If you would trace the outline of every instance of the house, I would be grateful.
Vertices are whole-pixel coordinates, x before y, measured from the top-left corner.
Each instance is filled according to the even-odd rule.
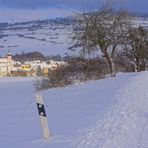
[[[7,76],[11,75],[11,73],[13,66],[12,54],[9,52],[8,52],[7,56],[3,58],[0,58],[0,77]]]
[[[19,61],[15,61],[12,59],[12,55],[9,51],[7,55],[5,56],[7,57],[0,58],[0,77],[9,76],[36,76],[39,71],[39,67],[41,71],[41,74],[44,76],[48,76],[49,72],[49,70],[53,70],[57,69],[61,65],[65,65],[66,63],[62,61],[52,61],[54,60],[46,61],[35,60],[29,61],[25,61],[23,64]]]

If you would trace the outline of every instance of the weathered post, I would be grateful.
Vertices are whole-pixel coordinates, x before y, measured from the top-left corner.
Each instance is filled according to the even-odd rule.
[[[35,97],[36,95],[36,101],[39,114],[41,125],[42,130],[43,132],[43,136],[45,140],[50,140],[51,138],[51,134],[49,130],[47,117],[46,114],[44,105],[42,96],[41,95],[39,92],[36,92]]]

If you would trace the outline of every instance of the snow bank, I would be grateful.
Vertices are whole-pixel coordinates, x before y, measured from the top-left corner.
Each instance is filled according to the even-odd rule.
[[[143,72],[145,73],[140,73],[138,76],[133,79],[131,83],[130,84],[127,80],[127,85],[125,88],[121,88],[119,92],[116,96],[114,100],[114,105],[102,119],[99,118],[97,123],[85,131],[80,138],[79,141],[77,148],[140,148],[142,135],[146,121],[147,123],[148,113],[148,72]]]
[[[52,140],[49,142],[45,142],[42,137],[42,131],[40,127],[40,123],[35,98],[34,78],[0,78],[0,98],[1,102],[0,111],[0,148],[48,148],[46,147],[55,148],[144,148],[148,147],[148,122],[148,92],[147,94],[148,86],[148,72],[144,72],[140,73],[132,73],[124,74],[120,73],[116,78],[107,78],[103,80],[96,81],[92,81],[63,88],[55,88],[42,92],[44,99],[45,107],[50,129],[52,133]]]

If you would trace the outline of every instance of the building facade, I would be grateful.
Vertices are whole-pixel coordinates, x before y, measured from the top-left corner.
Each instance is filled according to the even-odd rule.
[[[5,56],[7,57],[0,58],[0,77],[11,76],[38,76],[39,68],[40,70],[40,72],[42,76],[48,76],[49,72],[49,70],[54,70],[60,66],[61,65],[65,65],[66,63],[62,61],[51,61],[53,60],[47,61],[34,60],[32,61],[26,61],[22,63],[20,61],[16,61],[12,59],[12,55],[10,52]]]
[[[11,74],[11,73],[13,66],[12,54],[10,53],[8,53],[6,57],[2,58],[0,58],[0,77],[6,76],[10,76]]]

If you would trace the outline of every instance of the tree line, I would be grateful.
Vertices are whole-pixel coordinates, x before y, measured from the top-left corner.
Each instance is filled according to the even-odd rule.
[[[148,30],[141,26],[134,26],[133,21],[134,23],[134,17],[130,16],[128,12],[122,8],[123,9],[117,10],[116,10],[112,4],[106,3],[100,10],[95,12],[83,13],[76,15],[77,21],[78,22],[74,24],[73,29],[72,40],[73,44],[70,49],[74,49],[78,48],[80,49],[80,53],[84,55],[95,53],[102,56],[105,59],[111,74],[114,77],[116,74],[116,70],[115,61],[117,61],[119,57],[118,56],[119,54],[126,58],[134,68],[135,69],[133,70],[138,72],[146,69],[146,62],[148,58]]]

